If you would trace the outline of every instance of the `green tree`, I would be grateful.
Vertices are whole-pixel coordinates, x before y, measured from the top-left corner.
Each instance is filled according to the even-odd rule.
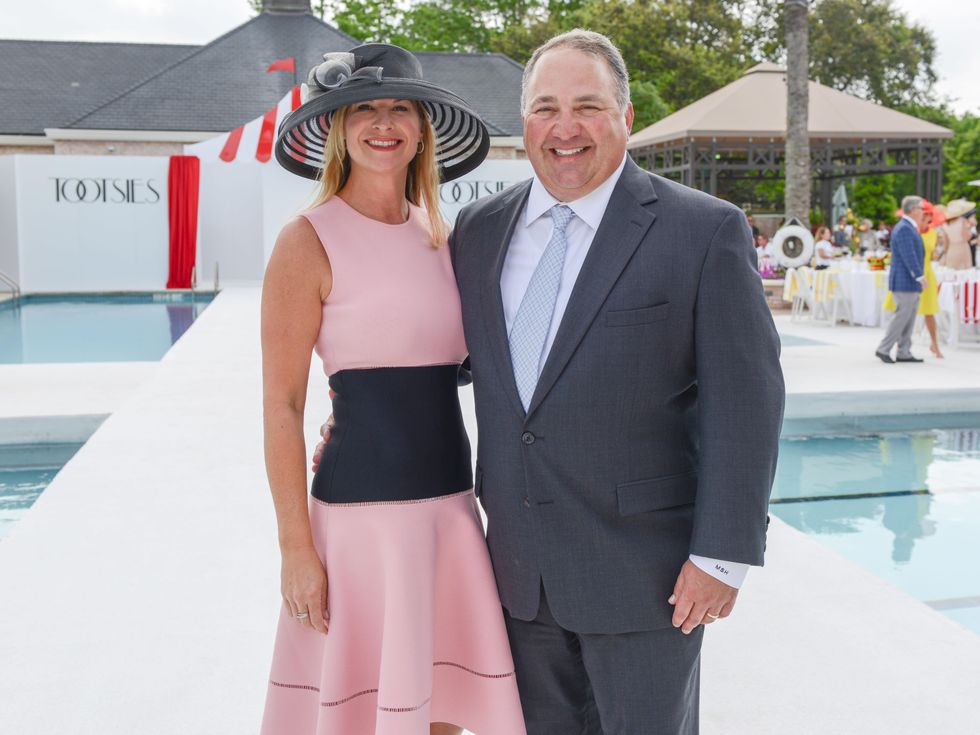
[[[954,137],[944,142],[944,197],[946,201],[957,198],[964,198],[976,202],[980,191],[979,187],[968,185],[970,181],[980,179],[980,117],[967,113],[953,123]]]
[[[911,21],[888,0],[817,0],[813,5],[809,23],[810,78],[827,86],[888,106],[935,102],[932,87],[937,78],[934,66],[936,52],[935,39],[927,28]],[[784,12],[782,0],[756,0],[747,7],[749,35],[754,52],[758,57],[782,63],[786,61],[787,49],[776,29],[781,25]]]
[[[345,33],[365,42],[395,42],[402,15],[402,11],[397,0],[325,0],[325,8],[329,13],[335,26]]]
[[[857,217],[870,219],[875,226],[880,221],[892,222],[895,218],[894,214],[898,206],[898,200],[895,195],[896,178],[894,174],[858,177],[850,188],[849,200],[851,208]]]
[[[630,84],[631,99],[634,109],[635,116],[632,131],[637,132],[670,114],[670,109],[663,100],[655,84],[648,82],[633,80]]]

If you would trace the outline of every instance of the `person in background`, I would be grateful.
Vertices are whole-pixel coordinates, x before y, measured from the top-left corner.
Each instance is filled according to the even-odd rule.
[[[835,256],[835,247],[832,238],[831,232],[827,226],[823,225],[818,227],[815,237],[815,269],[823,269],[827,268],[833,264]]]
[[[923,267],[925,256],[923,241],[918,231],[924,214],[921,197],[910,195],[902,199],[903,216],[893,230],[891,240],[892,260],[889,275],[889,287],[896,305],[895,313],[888,326],[884,338],[875,350],[875,355],[885,363],[920,363],[923,359],[914,357],[911,352],[911,338],[921,291],[926,281]],[[890,351],[897,344],[897,357],[892,359]]]
[[[936,315],[939,310],[937,278],[932,266],[933,261],[938,261],[940,232],[939,228],[945,221],[944,215],[927,200],[923,200],[923,218],[919,230],[924,245],[924,261],[923,270],[926,280],[919,302],[917,313],[923,316],[926,327],[930,337],[930,351],[939,359],[944,358],[938,343]],[[884,303],[883,308],[889,311],[896,311],[896,302],[893,294],[889,292]]]
[[[839,218],[838,223],[834,229],[832,239],[834,245],[840,248],[850,248],[851,231],[847,221],[847,217],[843,215]]]
[[[878,249],[887,249],[889,244],[890,231],[887,225],[884,221],[880,221],[875,235],[878,242]]]
[[[976,266],[976,253],[978,236],[976,211],[969,218],[971,225],[971,238],[969,242],[971,257],[971,262],[975,268]]]
[[[774,258],[774,248],[765,235],[760,234],[755,237],[755,247],[759,264],[761,265],[764,260],[768,260]]]
[[[867,219],[863,219],[859,227],[858,242],[859,252],[864,255],[875,252],[878,247],[878,242],[876,234],[872,229],[872,222]]]
[[[969,244],[974,234],[976,203],[962,199],[956,199],[948,203],[946,207],[947,224],[943,227],[946,239],[946,249],[944,265],[949,268],[955,270],[963,270],[972,268],[973,264]]]
[[[757,225],[755,225],[754,220],[752,214],[747,214],[746,218],[752,232],[753,240],[757,241],[760,236],[760,231]]]

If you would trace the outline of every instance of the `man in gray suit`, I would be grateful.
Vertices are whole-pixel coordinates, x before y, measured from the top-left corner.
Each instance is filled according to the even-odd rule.
[[[522,93],[525,146],[535,172],[533,180],[479,201],[460,212],[451,241],[471,362],[479,434],[475,488],[487,514],[489,547],[506,616],[529,735],[674,735],[698,731],[699,654],[704,625],[730,615],[747,565],[761,565],[785,390],[778,361],[779,343],[758,276],[751,236],[743,214],[737,207],[641,170],[625,154],[632,119],[627,72],[619,51],[602,35],[575,30],[538,48],[526,67]]]

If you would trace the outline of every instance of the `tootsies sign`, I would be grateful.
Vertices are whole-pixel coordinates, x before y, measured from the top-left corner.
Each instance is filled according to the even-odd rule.
[[[161,201],[161,182],[154,179],[128,178],[102,178],[50,177],[54,184],[54,201],[58,203],[85,204],[104,203],[119,204],[155,204]]]
[[[14,195],[17,201],[14,234],[4,237],[3,224],[0,220],[0,250],[14,241],[18,250],[15,260],[22,290],[40,292],[155,291],[166,287],[169,256],[168,182],[169,157],[162,156],[23,156],[14,156]]]
[[[453,181],[440,187],[440,200],[445,205],[465,205],[478,199],[504,190],[516,182],[495,180],[479,180],[475,181]]]
[[[498,160],[487,160],[468,175],[442,185],[440,189],[440,200],[442,207],[442,212],[450,221],[454,221],[457,214],[465,206],[485,197],[495,194],[531,177],[533,172],[529,162],[525,160]]]

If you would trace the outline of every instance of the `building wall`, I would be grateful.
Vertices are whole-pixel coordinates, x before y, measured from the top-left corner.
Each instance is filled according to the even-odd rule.
[[[12,156],[1,156],[0,161],[0,270],[16,281],[20,282],[20,267],[18,247],[18,226],[16,180],[16,159]],[[8,289],[7,285],[0,284],[0,293],[6,293]]]
[[[55,155],[115,155],[138,156],[160,156],[183,155],[184,142],[155,142],[133,141],[55,140],[54,151]]]
[[[20,154],[54,154],[54,148],[50,146],[28,146],[6,145],[0,145],[0,156]]]
[[[487,156],[487,160],[525,160],[527,157],[525,151],[514,146],[491,146]]]

